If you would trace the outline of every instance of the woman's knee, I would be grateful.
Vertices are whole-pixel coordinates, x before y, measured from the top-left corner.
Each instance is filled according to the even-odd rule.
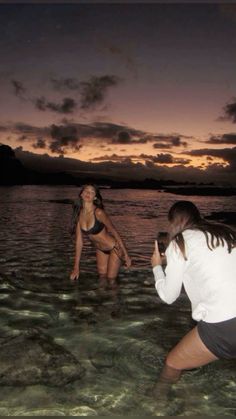
[[[185,369],[186,363],[187,362],[188,364],[188,360],[185,358],[188,358],[184,347],[179,343],[168,353],[165,360],[165,364],[166,366],[175,370],[181,370]]]
[[[165,366],[169,368],[176,369],[176,370],[181,368],[178,368],[178,363],[175,356],[172,355],[172,352],[169,352],[166,357],[165,362]]]
[[[199,336],[196,327],[187,334],[181,340],[168,354],[166,358],[166,365],[174,369],[187,370],[200,367],[209,363],[216,359],[214,355],[207,349],[201,340]]]

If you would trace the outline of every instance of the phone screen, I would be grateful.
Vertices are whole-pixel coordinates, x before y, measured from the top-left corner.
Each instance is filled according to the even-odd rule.
[[[159,232],[157,238],[159,251],[162,256],[163,256],[168,245],[168,241],[169,235],[167,232],[161,232],[163,231]]]
[[[158,246],[160,254],[163,255],[165,252],[166,248],[163,242],[158,241]]]

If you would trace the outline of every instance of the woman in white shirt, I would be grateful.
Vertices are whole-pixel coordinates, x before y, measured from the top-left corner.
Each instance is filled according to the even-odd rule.
[[[167,265],[164,273],[162,266],[162,261],[156,240],[155,249],[152,258],[152,263],[156,289],[161,299],[168,304],[173,303],[179,295],[183,285],[191,302],[193,319],[199,322],[167,355],[161,377],[162,380],[174,382],[178,380],[183,370],[196,368],[221,358],[229,359],[236,357],[236,232],[225,225],[208,222],[202,218],[196,206],[191,201],[178,201],[171,208],[168,215],[170,226],[170,242],[165,253]]]

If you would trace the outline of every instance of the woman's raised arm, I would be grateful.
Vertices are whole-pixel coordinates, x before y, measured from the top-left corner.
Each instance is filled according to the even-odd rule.
[[[78,222],[76,228],[76,232],[75,249],[75,253],[74,266],[73,270],[70,275],[70,279],[73,280],[75,280],[79,278],[80,271],[79,268],[80,260],[83,244],[82,234],[79,221]]]

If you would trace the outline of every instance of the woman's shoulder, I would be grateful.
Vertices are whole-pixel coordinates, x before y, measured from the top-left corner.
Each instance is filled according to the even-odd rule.
[[[205,234],[200,230],[198,229],[186,229],[183,233],[184,240],[187,244],[191,245],[192,244],[193,246],[200,243],[205,244],[206,240]]]
[[[185,230],[184,230],[182,234],[183,234],[184,238],[197,238],[203,236],[204,236],[204,234],[201,230],[197,229],[187,229]]]
[[[105,216],[106,214],[104,210],[104,209],[97,207],[95,209],[96,216],[101,217]]]

